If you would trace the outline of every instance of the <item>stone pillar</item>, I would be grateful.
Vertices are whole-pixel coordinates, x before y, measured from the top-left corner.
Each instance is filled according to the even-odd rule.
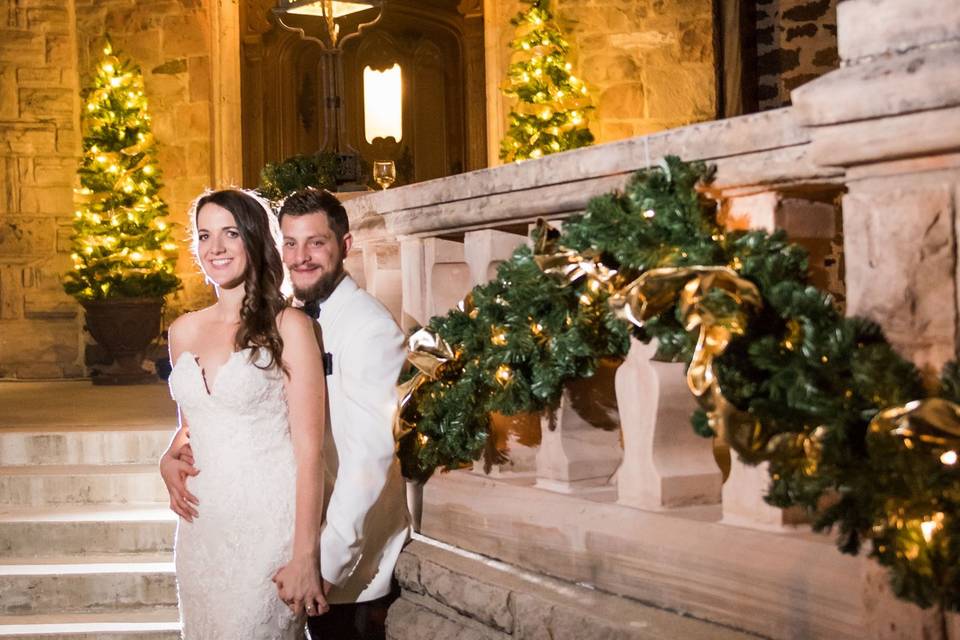
[[[240,4],[235,0],[215,0],[210,4],[211,36],[210,89],[213,106],[211,131],[213,151],[213,176],[216,186],[220,188],[243,184],[242,147],[241,60]]]
[[[792,93],[799,119],[811,133],[813,159],[820,164],[846,168],[848,194],[843,198],[847,312],[877,321],[896,348],[933,378],[945,362],[955,357],[959,319],[957,293],[957,195],[960,184],[960,97],[957,80],[957,61],[960,57],[960,4],[922,0],[906,3],[893,0],[847,0],[838,6],[839,49],[844,67],[800,88]]]
[[[960,183],[960,88],[957,78],[960,49],[960,4],[931,0],[847,0],[838,5],[838,45],[843,67],[792,92],[796,114],[811,136],[811,157],[819,165],[845,169],[847,192],[843,199],[847,314],[866,317],[878,323],[901,354],[913,360],[930,379],[939,375],[943,363],[956,357],[960,319],[958,309],[957,206]],[[873,612],[869,637],[885,640],[913,637],[942,638],[938,622],[927,612],[890,598],[883,569],[875,568],[865,576],[863,592],[867,609]],[[956,616],[948,618],[948,637],[957,637]]]
[[[538,487],[561,492],[572,492],[611,485],[622,458],[619,425],[614,388],[615,365],[600,366],[595,377],[568,383],[558,407],[547,411],[541,420],[541,443],[536,459],[536,483]]]
[[[690,418],[697,405],[686,384],[684,363],[658,362],[651,360],[656,351],[656,341],[645,345],[634,338],[625,362],[616,373],[616,391],[623,436],[623,462],[617,476],[618,504],[647,509],[657,509],[719,502],[722,480],[721,474],[713,458],[711,441],[697,435],[691,427]]]

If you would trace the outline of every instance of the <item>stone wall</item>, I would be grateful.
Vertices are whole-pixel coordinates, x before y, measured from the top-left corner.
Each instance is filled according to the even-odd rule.
[[[612,640],[748,640],[754,636],[572,584],[523,571],[515,567],[491,561],[424,538],[411,543],[400,557],[396,573],[403,594],[390,608],[387,620],[387,640],[457,639],[464,640],[578,640],[586,638]]]
[[[571,58],[576,74],[587,83],[597,108],[591,117],[591,128],[599,144],[715,118],[717,101],[713,33],[713,13],[711,0],[671,2],[664,0],[555,0],[550,4],[558,24],[571,46]],[[509,21],[525,5],[515,0],[488,0],[485,6],[488,119],[488,159],[492,165],[499,164],[497,153],[507,122],[511,101],[501,95],[499,89],[505,80],[511,52],[509,45],[516,31]]]
[[[0,377],[57,377],[81,374],[80,332],[76,305],[61,291],[58,274],[69,267],[70,224],[72,217],[71,188],[79,144],[77,120],[76,35],[72,3],[55,0],[4,0],[0,5],[0,157]]]
[[[838,0],[757,0],[757,49],[758,101],[761,110],[789,105],[792,90],[838,67],[836,6]]]
[[[69,258],[74,187],[81,140],[79,129],[80,89],[85,85],[102,49],[105,34],[110,33],[115,48],[131,57],[142,66],[165,185],[162,195],[170,206],[173,221],[184,223],[189,202],[212,181],[210,150],[210,79],[208,19],[205,0],[3,0],[0,10],[4,20],[0,29],[0,377],[27,378],[69,377],[83,375],[85,337],[81,329],[79,306],[61,291],[60,275],[72,266]],[[182,253],[179,266],[187,288],[171,300],[173,309],[198,306],[208,295],[187,252]]]

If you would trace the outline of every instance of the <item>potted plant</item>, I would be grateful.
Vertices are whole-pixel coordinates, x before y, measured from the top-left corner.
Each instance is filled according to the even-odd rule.
[[[75,214],[72,252],[73,268],[62,279],[66,292],[76,298],[86,310],[86,327],[95,340],[111,354],[115,364],[111,370],[94,377],[94,384],[134,384],[156,379],[140,367],[145,349],[158,337],[165,296],[181,287],[175,269],[178,246],[171,239],[172,225],[166,221],[168,207],[159,196],[161,182],[141,71],[134,63],[117,57],[108,43],[96,68],[91,86],[84,92],[82,159],[78,171],[80,186],[75,192]]]

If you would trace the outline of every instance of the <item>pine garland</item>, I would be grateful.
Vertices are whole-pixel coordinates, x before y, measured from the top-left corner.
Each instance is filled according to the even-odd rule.
[[[874,322],[841,316],[831,296],[810,285],[806,252],[779,232],[725,230],[718,222],[716,203],[702,195],[713,174],[703,163],[684,163],[671,156],[658,167],[637,173],[623,192],[593,198],[584,214],[567,220],[559,244],[579,252],[595,252],[623,283],[655,267],[729,266],[760,289],[764,306],[751,314],[744,335],[735,338],[715,364],[724,396],[763,427],[757,450],[741,451],[746,462],[769,462],[771,478],[767,501],[776,507],[803,506],[815,515],[815,530],[836,529],[840,550],[855,555],[869,541],[869,555],[890,569],[895,594],[920,605],[960,610],[960,529],[960,485],[955,452],[944,438],[904,438],[869,426],[882,411],[928,397],[917,368],[897,354]],[[540,271],[529,248],[523,247],[499,268],[497,279],[474,289],[462,308],[432,320],[428,325],[452,346],[457,358],[436,379],[420,387],[406,417],[417,427],[401,441],[401,455],[407,477],[428,477],[436,467],[455,468],[477,458],[483,450],[492,410],[509,415],[556,405],[566,381],[593,375],[601,358],[624,356],[629,346],[627,325],[610,312],[604,289],[591,287],[588,277],[569,284]],[[658,340],[658,359],[690,362],[697,337],[684,329],[676,303],[635,333],[640,340]],[[934,396],[960,404],[960,367],[950,364]],[[730,297],[708,294],[705,305],[718,318],[731,317]],[[704,412],[692,416],[693,427],[703,435],[713,435]]]
[[[129,60],[117,58],[108,43],[96,69],[92,86],[85,93],[85,107],[82,113],[83,137],[83,156],[78,171],[81,187],[75,193],[77,208],[75,214],[72,259],[75,267],[64,276],[64,291],[81,301],[117,297],[161,297],[181,287],[175,272],[178,245],[170,239],[174,225],[165,221],[169,209],[158,193],[162,185],[140,69]]]

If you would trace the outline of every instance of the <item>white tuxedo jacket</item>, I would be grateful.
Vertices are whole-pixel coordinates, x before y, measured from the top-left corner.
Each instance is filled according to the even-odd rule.
[[[335,585],[327,599],[332,603],[361,602],[388,595],[397,558],[409,535],[409,518],[405,496],[405,487],[396,457],[392,425],[397,404],[396,381],[406,356],[403,334],[385,307],[347,275],[320,307],[319,319],[325,351],[332,356],[332,372],[326,377],[330,411],[325,437],[325,466],[326,518],[320,541],[320,567],[323,577]]]

